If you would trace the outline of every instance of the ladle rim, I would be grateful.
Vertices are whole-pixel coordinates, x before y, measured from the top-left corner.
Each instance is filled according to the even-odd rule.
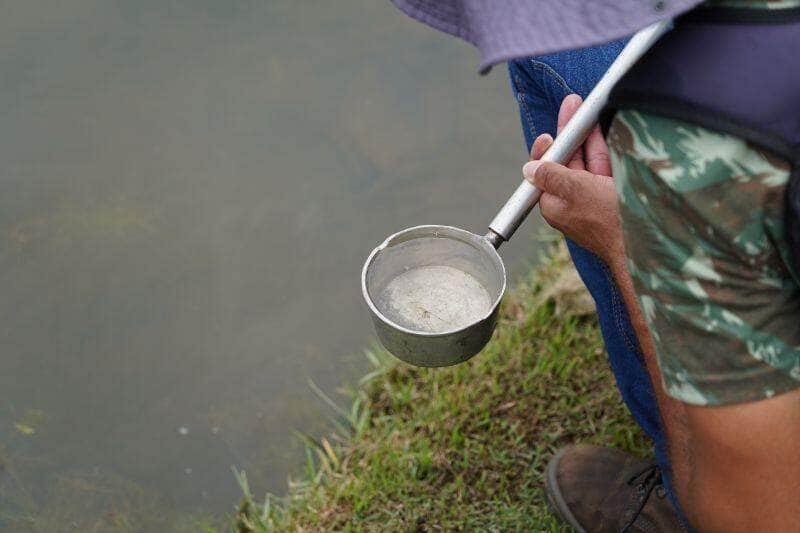
[[[362,295],[372,313],[388,326],[398,331],[420,337],[434,338],[447,336],[463,332],[490,318],[501,301],[507,288],[507,277],[505,265],[497,251],[485,237],[454,226],[430,224],[409,227],[390,235],[380,244],[374,248],[367,258],[362,268],[361,281]],[[497,296],[485,315],[460,328],[438,332],[430,332],[415,330],[399,325],[383,315],[374,303],[367,289],[367,272],[376,255],[387,248],[393,240],[405,233],[417,230],[435,229],[434,228],[450,230],[479,239],[497,258],[501,268],[502,278],[501,286]]]

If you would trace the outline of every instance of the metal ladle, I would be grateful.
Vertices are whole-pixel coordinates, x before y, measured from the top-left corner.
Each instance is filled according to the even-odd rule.
[[[427,225],[409,228],[392,235],[372,251],[362,269],[362,292],[371,314],[379,340],[388,351],[402,360],[415,365],[434,367],[452,365],[466,360],[479,352],[490,339],[495,326],[500,302],[506,288],[506,271],[502,260],[496,250],[503,242],[508,241],[539,200],[542,192],[524,179],[490,224],[488,233],[483,237],[452,226]],[[613,87],[644,53],[671,27],[671,21],[662,21],[645,28],[634,35],[545,154],[541,160],[564,164],[582,143],[596,123]]]

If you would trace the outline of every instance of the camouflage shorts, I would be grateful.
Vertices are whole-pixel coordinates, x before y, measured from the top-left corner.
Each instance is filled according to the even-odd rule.
[[[634,111],[618,112],[608,137],[619,198],[629,270],[655,345],[667,393],[689,404],[716,405],[759,400],[800,387],[800,278],[792,271],[790,252],[785,233],[785,192],[790,170],[789,164],[737,138],[705,129],[692,124]]]

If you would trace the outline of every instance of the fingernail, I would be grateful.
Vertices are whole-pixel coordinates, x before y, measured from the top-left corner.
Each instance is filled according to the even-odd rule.
[[[565,100],[569,99],[575,101],[579,104],[583,103],[583,98],[579,95],[574,93],[569,95],[565,98]]]
[[[533,184],[535,174],[537,170],[542,163],[543,162],[536,160],[538,161],[531,161],[525,164],[522,169],[523,176],[529,181]]]

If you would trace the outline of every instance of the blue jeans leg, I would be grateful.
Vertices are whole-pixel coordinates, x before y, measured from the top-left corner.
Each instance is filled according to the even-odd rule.
[[[653,441],[655,458],[664,473],[664,484],[670,498],[677,507],[677,501],[671,488],[671,475],[665,438],[652,385],[630,319],[619,291],[607,266],[595,255],[567,238],[569,251],[576,268],[595,301],[601,330],[608,354],[609,362],[623,400],[637,423]],[[542,133],[555,135],[558,111],[562,100],[571,93],[587,95],[625,44],[620,41],[607,45],[534,58],[525,58],[508,62],[511,84],[520,109],[520,114],[526,142],[529,152],[535,138]]]

